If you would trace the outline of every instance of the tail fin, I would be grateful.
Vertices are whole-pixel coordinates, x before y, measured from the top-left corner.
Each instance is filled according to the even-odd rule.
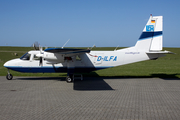
[[[135,46],[135,48],[139,50],[152,51],[158,51],[162,50],[162,44],[163,38],[162,34],[163,28],[163,17],[161,16],[154,16],[154,17],[151,15],[140,37]]]

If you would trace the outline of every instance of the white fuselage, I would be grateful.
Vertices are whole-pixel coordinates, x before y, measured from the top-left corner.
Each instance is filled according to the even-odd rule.
[[[47,52],[43,52],[43,59],[40,61],[41,58],[35,56],[41,53],[39,52],[41,51],[30,51],[27,53],[25,58],[21,57],[20,59],[14,59],[7,62],[4,65],[6,68],[21,72],[43,73],[62,72],[66,72],[70,69],[73,69],[73,72],[90,72],[96,70],[108,68],[127,64],[146,60],[153,59],[161,57],[157,55],[159,54],[147,55],[145,51],[137,51],[134,46],[129,48],[121,49],[122,50],[110,51],[92,51],[89,53],[85,53],[76,55],[69,57],[66,55],[56,54]]]

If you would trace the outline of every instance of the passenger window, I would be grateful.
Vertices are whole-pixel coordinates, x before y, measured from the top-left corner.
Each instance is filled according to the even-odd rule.
[[[81,61],[81,59],[77,54],[76,59],[76,61]]]
[[[35,55],[34,54],[34,58],[32,59],[36,60],[40,60],[40,58]]]

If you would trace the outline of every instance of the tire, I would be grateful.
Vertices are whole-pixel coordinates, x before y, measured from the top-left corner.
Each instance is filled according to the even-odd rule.
[[[13,76],[12,74],[7,74],[6,79],[8,80],[12,80]]]
[[[66,77],[66,82],[68,83],[72,82],[72,78],[69,76]]]

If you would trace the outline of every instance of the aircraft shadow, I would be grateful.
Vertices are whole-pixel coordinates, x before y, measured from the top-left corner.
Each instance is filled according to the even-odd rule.
[[[151,74],[152,77],[156,77],[160,78],[164,80],[180,80],[180,78],[176,76],[179,75],[180,75],[180,74],[166,74],[160,73],[162,74]]]
[[[103,77],[85,77],[84,80],[78,80],[78,79],[76,80],[72,83],[66,83],[69,84],[73,84],[73,89],[76,90],[83,90],[81,91],[85,90],[83,91],[90,90],[113,90],[103,79]],[[66,77],[19,77],[21,78],[16,78],[12,80],[28,80],[32,81],[41,80],[45,81],[48,80],[53,80],[62,81],[66,82]]]
[[[104,78],[102,79],[108,79],[106,78],[111,79],[115,79],[130,78],[160,78],[164,80],[180,80],[180,78],[176,75],[180,75],[180,74],[164,74],[160,73],[162,74],[150,74],[150,76],[130,76],[132,75],[126,76],[107,76],[109,77],[105,76],[100,76]]]
[[[111,86],[104,81],[102,77],[85,77],[84,80],[80,81],[82,80],[75,80],[73,84],[74,84],[73,87],[74,90],[85,91],[92,91],[90,90],[94,91],[99,90],[97,91],[102,90],[114,90]]]

